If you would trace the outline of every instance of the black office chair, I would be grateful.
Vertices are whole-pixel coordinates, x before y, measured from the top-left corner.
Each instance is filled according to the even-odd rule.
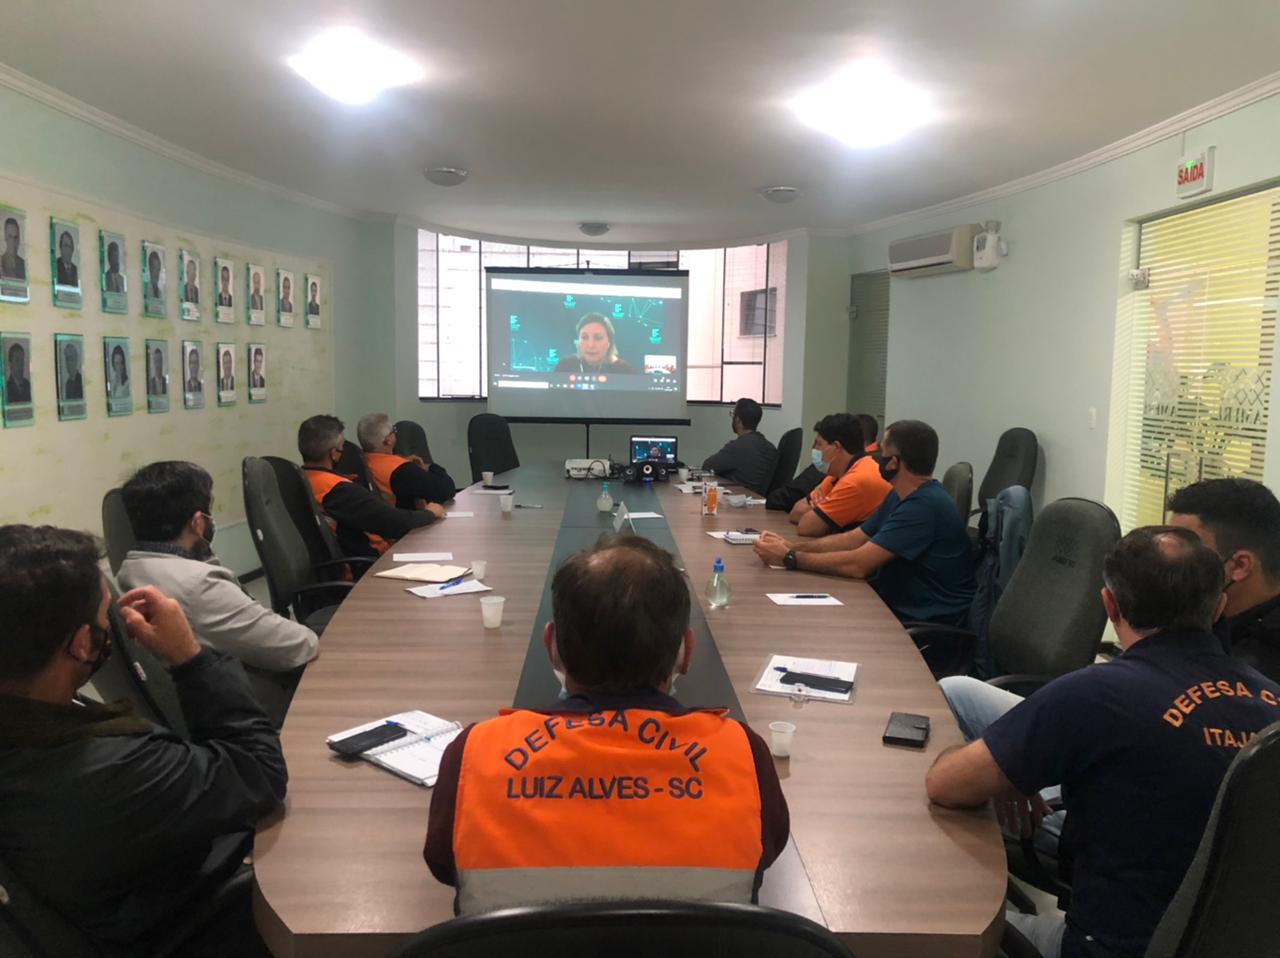
[[[954,501],[963,522],[968,523],[972,501],[973,483],[973,470],[970,463],[962,461],[954,464],[945,472],[941,480],[941,484]]]
[[[794,478],[798,466],[803,438],[803,431],[799,428],[794,428],[783,433],[778,442],[778,457],[773,475],[765,492],[766,496]]]
[[[109,565],[113,575],[117,573],[128,551],[136,548],[137,540],[131,521],[124,506],[121,489],[113,488],[106,493],[102,502],[102,520],[103,534]]]
[[[1090,664],[1096,655],[1107,620],[1100,598],[1104,558],[1120,538],[1120,527],[1112,511],[1102,503],[1069,497],[1049,504],[1036,520],[1021,558],[992,615],[988,636],[998,675],[990,683],[1025,695],[1058,676]],[[937,677],[968,674],[974,666],[977,635],[968,629],[915,622],[907,629]]]
[[[357,444],[349,440],[345,440],[341,457],[334,467],[335,472],[363,485],[366,489],[373,490],[372,482],[363,453]]]
[[[1016,427],[1006,430],[1000,437],[990,465],[979,488],[977,508],[970,515],[981,515],[985,513],[989,502],[1005,489],[1017,485],[1030,490],[1036,473],[1038,452],[1038,442],[1035,433],[1024,427]]]
[[[346,563],[353,581],[358,580],[375,559],[368,557],[349,557],[343,555],[335,534],[321,513],[310,485],[301,468],[292,461],[274,456],[263,456],[262,460],[269,465],[275,476],[281,500],[306,547],[313,568],[341,560]]]
[[[267,581],[273,609],[279,614],[288,616],[291,610],[296,619],[320,635],[342,600],[352,587],[352,582],[319,579],[318,573],[331,575],[346,565],[346,559],[329,560],[313,565],[308,549],[283,502],[274,471],[270,465],[257,456],[243,459],[243,482],[246,517]]]
[[[567,954],[607,955],[611,958],[651,958],[655,953],[670,958],[853,958],[852,953],[828,930],[801,916],[752,905],[680,901],[599,902],[515,908],[455,919],[429,928],[395,954],[397,958],[505,958],[514,954],[529,958],[555,958]]]
[[[502,473],[518,467],[520,463],[512,440],[508,423],[500,416],[488,412],[472,417],[467,427],[468,449],[473,482],[479,481],[484,471]]]
[[[1275,827],[1275,800],[1280,791],[1280,722],[1259,733],[1236,755],[1221,784],[1200,845],[1182,883],[1156,929],[1145,954],[1146,958],[1273,958],[1280,955],[1280,915],[1275,906],[1280,897],[1280,830]]]
[[[409,420],[402,420],[395,423],[397,438],[395,450],[396,454],[408,457],[417,455],[429,464],[432,460],[426,433],[422,426],[416,422]]]
[[[166,666],[141,645],[129,636],[117,606],[113,603],[108,610],[112,653],[90,682],[102,701],[129,700],[138,716],[157,725],[166,727],[185,738],[190,737],[176,688]],[[113,598],[119,596],[113,585]]]

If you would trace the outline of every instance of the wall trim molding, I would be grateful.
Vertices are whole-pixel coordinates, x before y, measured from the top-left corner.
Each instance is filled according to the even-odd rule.
[[[1091,152],[1038,172],[980,191],[925,207],[862,224],[844,231],[845,237],[855,237],[899,225],[915,219],[960,211],[968,207],[1034,189],[1094,168],[1152,145],[1189,132],[1209,122],[1280,93],[1280,70]]]

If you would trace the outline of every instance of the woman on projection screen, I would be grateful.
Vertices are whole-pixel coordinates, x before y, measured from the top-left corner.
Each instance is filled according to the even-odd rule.
[[[577,354],[560,360],[555,369],[556,373],[580,373],[592,375],[604,373],[629,374],[634,372],[631,365],[617,355],[615,330],[610,320],[600,313],[590,313],[583,316],[577,324]]]

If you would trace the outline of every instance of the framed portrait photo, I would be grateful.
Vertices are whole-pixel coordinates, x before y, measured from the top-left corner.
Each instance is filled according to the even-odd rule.
[[[170,410],[169,390],[170,378],[169,344],[167,340],[147,339],[145,343],[145,352],[147,377],[146,384],[147,407],[148,413],[164,413]]]
[[[57,408],[59,421],[85,419],[87,415],[83,369],[84,351],[84,337],[79,334],[65,334],[59,333],[54,335],[55,359],[55,372],[57,388]]]
[[[142,246],[142,272],[144,315],[155,318],[165,318],[167,314],[167,284],[166,251],[164,245],[143,241]]]
[[[200,321],[201,278],[200,273],[200,257],[191,250],[179,249],[179,271],[181,318],[186,321]]]
[[[50,217],[50,237],[53,281],[52,285],[54,305],[58,307],[80,309],[83,303],[80,274],[81,260],[80,237],[78,224],[72,221]]]
[[[261,343],[249,343],[247,347],[247,362],[249,386],[248,391],[250,403],[262,403],[267,401],[267,384],[266,345]]]
[[[294,277],[291,271],[277,269],[277,309],[278,325],[282,327],[294,327],[295,299]]]
[[[183,365],[182,369],[184,409],[199,409],[204,407],[205,403],[203,386],[204,376],[202,345],[199,341],[191,341],[183,340],[182,345]]]
[[[235,295],[233,291],[233,282],[235,271],[235,263],[228,258],[217,257],[214,261],[214,279],[216,284],[215,303],[215,322],[229,324],[235,321],[234,315]]]
[[[31,349],[31,334],[24,332],[0,332],[0,381],[4,387],[0,391],[0,401],[4,428],[33,426],[34,420],[33,394],[30,369]]]
[[[266,322],[265,298],[267,289],[264,268],[260,265],[249,263],[246,267],[246,278],[245,299],[248,324],[252,326],[263,326]]]
[[[305,274],[304,290],[306,295],[304,328],[313,329],[322,329],[322,278],[317,274]]]
[[[103,336],[103,356],[108,416],[114,417],[131,415],[133,409],[133,388],[128,338],[123,337]]]
[[[114,314],[128,314],[126,253],[125,238],[121,235],[100,229],[99,234],[100,260],[100,284],[102,295],[102,312]]]
[[[25,242],[26,232],[26,217],[22,210],[0,206],[0,225],[3,229],[3,244],[0,248],[0,301],[23,303],[29,302],[30,292]]]
[[[217,360],[217,401],[219,406],[228,406],[236,404],[236,396],[235,343],[220,342],[215,345]]]

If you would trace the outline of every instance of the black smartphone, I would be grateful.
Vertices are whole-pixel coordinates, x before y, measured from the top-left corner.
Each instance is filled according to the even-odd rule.
[[[511,488],[509,484],[490,484],[488,485],[483,485],[483,488],[489,490],[508,490]]]
[[[402,738],[408,734],[408,730],[397,725],[384,724],[377,727],[329,742],[330,749],[344,758],[353,759],[365,752],[380,745]]]
[[[853,682],[834,677],[800,672],[788,671],[781,677],[780,682],[785,685],[794,685],[801,684],[809,688],[841,694],[848,694],[853,689]]]
[[[886,744],[903,746],[922,750],[926,746],[930,732],[930,719],[926,716],[911,713],[891,712],[882,740]]]

